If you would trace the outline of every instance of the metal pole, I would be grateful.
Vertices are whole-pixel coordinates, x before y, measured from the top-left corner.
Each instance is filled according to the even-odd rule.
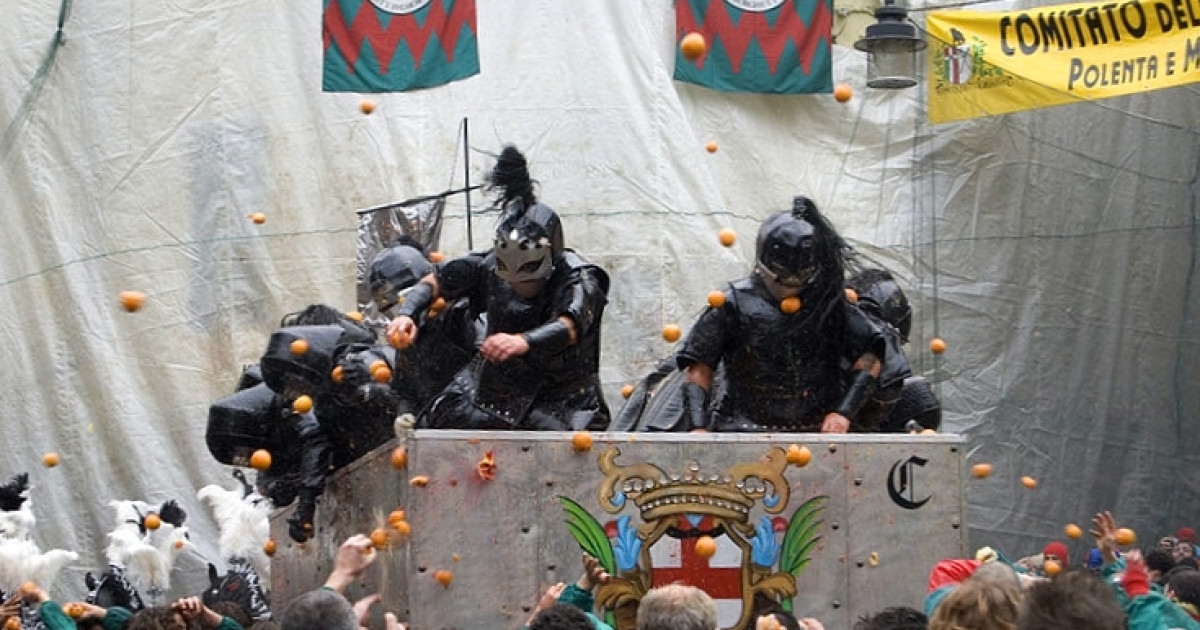
[[[469,157],[470,153],[469,144],[469,119],[464,116],[463,124],[464,182],[468,251],[473,251],[473,245],[471,213],[471,194]]]

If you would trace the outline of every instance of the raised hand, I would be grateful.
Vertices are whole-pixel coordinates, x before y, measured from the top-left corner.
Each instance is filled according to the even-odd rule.
[[[1110,511],[1105,511],[1096,514],[1091,521],[1093,526],[1090,532],[1096,540],[1097,546],[1101,551],[1104,564],[1108,565],[1116,562],[1116,556],[1115,551],[1117,547],[1115,521]]]

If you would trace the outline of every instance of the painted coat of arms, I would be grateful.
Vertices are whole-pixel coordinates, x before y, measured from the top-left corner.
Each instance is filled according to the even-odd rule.
[[[752,610],[772,601],[789,611],[797,591],[796,581],[821,539],[822,514],[827,495],[813,496],[795,508],[786,520],[790,491],[784,472],[788,465],[784,449],[771,447],[758,462],[736,464],[724,470],[705,470],[698,461],[687,461],[680,472],[670,472],[651,463],[617,464],[620,450],[613,445],[599,455],[598,464],[604,478],[598,490],[598,505],[616,518],[604,525],[573,499],[560,496],[571,534],[584,551],[598,559],[613,579],[599,588],[595,601],[606,610],[607,620],[618,630],[634,630],[637,602],[654,586],[680,582],[701,588],[716,600],[721,624],[731,630],[753,628]],[[716,543],[715,548],[697,549],[697,542],[707,537]]]

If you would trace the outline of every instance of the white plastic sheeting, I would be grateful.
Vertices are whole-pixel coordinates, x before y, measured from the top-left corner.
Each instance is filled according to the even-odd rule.
[[[197,549],[182,558],[175,578],[183,591],[204,581],[202,556],[217,561],[215,527],[193,495],[202,484],[234,482],[208,454],[203,438],[208,404],[230,392],[241,365],[257,360],[280,316],[316,301],[353,308],[356,209],[441,191],[462,182],[456,131],[470,118],[473,181],[477,183],[504,142],[526,150],[543,200],[563,214],[568,244],[610,271],[614,284],[605,318],[602,377],[618,409],[617,390],[672,351],[658,334],[664,323],[690,324],[712,288],[748,272],[757,220],[808,193],[857,247],[903,276],[917,311],[911,361],[940,385],[950,429],[963,430],[998,472],[970,488],[975,542],[1001,545],[1011,555],[1035,552],[1065,524],[1107,507],[1148,537],[1196,520],[1200,499],[1195,421],[1200,399],[1191,386],[1200,374],[1194,302],[1200,101],[1193,87],[931,128],[922,122],[922,90],[883,92],[864,88],[865,60],[847,47],[835,46],[834,77],[855,87],[855,99],[840,105],[829,95],[783,97],[718,93],[672,81],[674,15],[670,0],[487,0],[477,3],[481,75],[420,93],[374,95],[376,113],[364,116],[355,95],[321,93],[321,3],[271,0],[194,3],[104,0],[74,3],[61,47],[39,94],[29,84],[54,34],[58,3],[16,0],[0,22],[0,122],[10,129],[0,150],[0,342],[8,359],[0,363],[1,476],[31,471],[41,546],[77,549],[85,559],[62,580],[65,594],[82,592],[82,571],[101,569],[110,498],[177,498],[189,509]],[[442,249],[453,255],[466,250],[462,199],[449,203]],[[115,296],[127,288],[150,296],[142,312],[124,313]],[[714,233],[727,225],[742,234],[735,248],[721,248]],[[494,217],[475,218],[475,244],[487,244]],[[924,347],[936,332],[950,347],[936,360]],[[42,452],[60,452],[59,468],[41,467]],[[1034,492],[1019,486],[1022,474],[1042,481]],[[252,211],[268,215],[262,226],[246,219]]]

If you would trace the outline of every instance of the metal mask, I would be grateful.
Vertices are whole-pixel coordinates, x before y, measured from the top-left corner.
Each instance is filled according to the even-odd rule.
[[[505,281],[514,284],[548,279],[553,272],[555,264],[563,247],[562,229],[557,214],[546,205],[538,203],[528,208],[520,208],[510,212],[500,223],[497,229],[493,251],[496,259],[496,274]]]
[[[497,234],[495,246],[496,274],[504,280],[512,284],[547,279],[553,270],[553,253],[549,239],[545,237],[535,240],[522,237],[515,229],[506,234]]]

